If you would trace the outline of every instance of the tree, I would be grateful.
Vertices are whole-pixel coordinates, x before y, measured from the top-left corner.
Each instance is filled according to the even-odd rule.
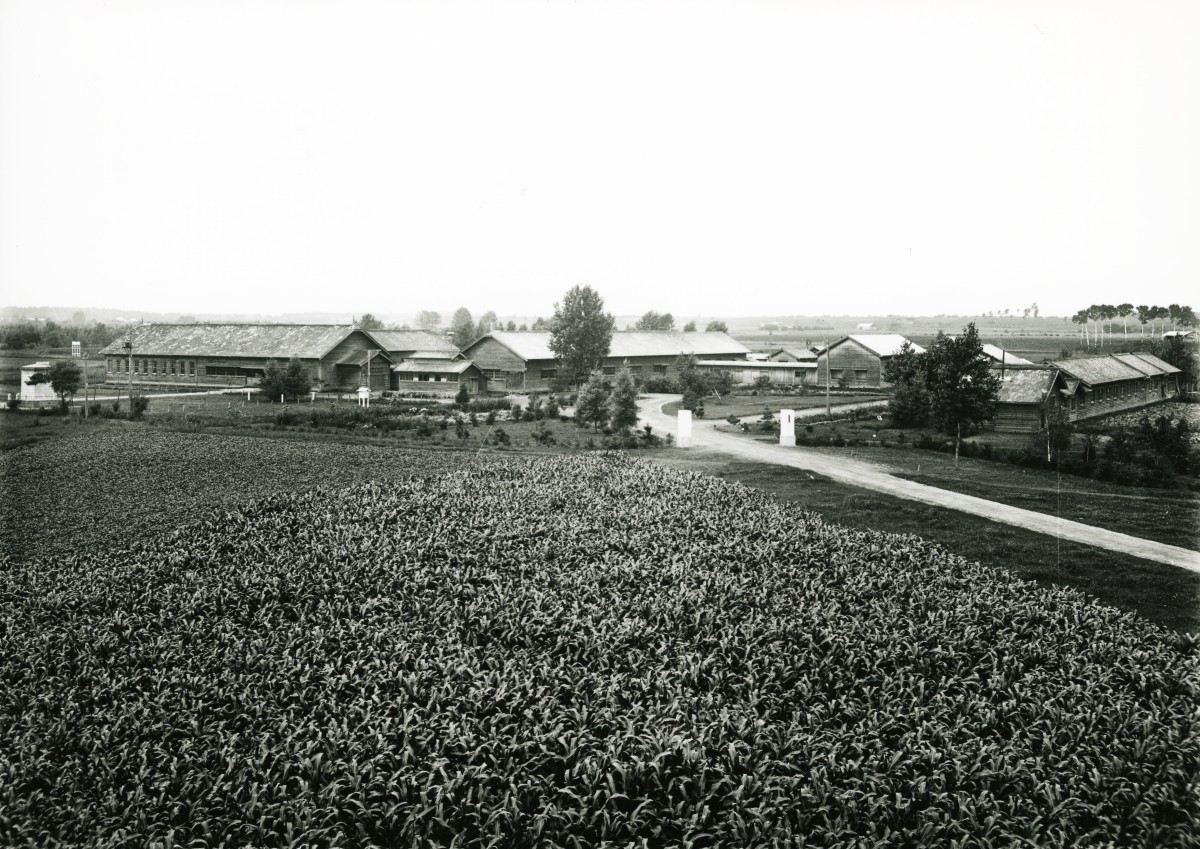
[[[660,314],[652,310],[645,313],[637,322],[633,330],[645,332],[669,332],[674,330],[674,320],[671,313]]]
[[[268,362],[264,370],[264,375],[259,384],[261,393],[270,399],[285,397],[297,398],[310,392],[311,382],[308,371],[298,359],[292,358],[284,366],[273,360]]]
[[[709,322],[705,327],[706,332],[728,332],[728,325],[723,321],[715,320]]]
[[[575,416],[576,425],[580,427],[591,426],[595,429],[607,423],[609,414],[608,399],[609,394],[604,384],[602,373],[598,370],[592,372],[587,382],[580,392],[576,401]]]
[[[1192,352],[1185,337],[1179,336],[1171,336],[1152,341],[1149,345],[1150,352],[1157,357],[1181,370],[1179,377],[1180,385],[1185,388],[1193,386],[1200,379],[1196,356]]]
[[[71,398],[78,392],[82,385],[82,372],[79,366],[72,360],[61,360],[56,362],[45,372],[36,372],[27,382],[28,386],[49,383],[52,389],[58,396],[63,407],[67,407]]]
[[[889,359],[884,369],[884,379],[895,386],[888,405],[889,413],[894,423],[899,426],[921,426],[927,422],[930,406],[930,398],[926,383],[923,355],[917,353],[910,342],[906,340],[896,355]]]
[[[533,323],[532,328],[532,332],[545,332],[551,329],[545,318],[537,317]]]
[[[475,325],[470,312],[466,307],[460,307],[454,313],[451,322],[451,336],[453,344],[461,350],[467,347],[475,338]]]
[[[497,328],[498,321],[495,311],[487,311],[480,319],[475,330],[475,338],[481,337]]]
[[[1001,378],[991,372],[973,321],[967,325],[962,334],[952,337],[940,333],[925,356],[925,380],[930,396],[930,408],[944,432],[955,435],[955,460],[957,465],[963,428],[971,429],[994,416]]]
[[[441,322],[441,317],[438,312],[429,310],[422,310],[417,314],[416,321],[417,328],[427,331],[434,332],[440,328]]]
[[[380,320],[370,313],[364,313],[354,324],[359,328],[368,331],[384,329],[384,323]]]
[[[1122,319],[1123,325],[1123,333],[1126,340],[1128,339],[1128,319],[1135,314],[1135,307],[1129,303],[1123,303],[1116,307],[1117,315]]]
[[[618,372],[609,399],[609,414],[612,427],[623,432],[635,426],[638,420],[637,403],[637,391],[627,361]]]
[[[1151,308],[1147,305],[1138,305],[1136,308],[1138,320],[1142,326],[1142,335],[1145,335],[1145,326],[1151,319]]]
[[[513,320],[509,320],[505,325],[505,332],[517,332],[517,325]]]
[[[599,294],[589,286],[576,285],[567,292],[560,307],[556,302],[554,316],[551,322],[549,346],[559,363],[559,377],[565,384],[578,385],[592,372],[600,367],[609,352],[614,325],[613,317],[604,311],[604,303]]]
[[[460,406],[464,406],[469,403],[470,399],[469,391],[465,381],[460,383],[459,388],[455,396],[455,403]]]
[[[683,326],[682,331],[685,332],[696,332],[697,328],[695,321],[689,321]]]

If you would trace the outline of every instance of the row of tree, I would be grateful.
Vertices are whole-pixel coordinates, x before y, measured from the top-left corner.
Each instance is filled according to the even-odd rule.
[[[674,317],[671,313],[660,313],[652,310],[644,313],[630,329],[643,332],[674,332],[676,329]],[[705,328],[705,332],[728,332],[728,327],[726,323],[718,320],[708,322]],[[698,329],[695,321],[689,321],[681,327],[682,332],[694,332]]]
[[[1130,319],[1136,318],[1140,324],[1143,335],[1148,324],[1153,331],[1154,322],[1158,322],[1158,331],[1164,333],[1168,320],[1172,329],[1197,326],[1197,318],[1192,308],[1186,305],[1172,304],[1165,307],[1154,305],[1134,305],[1129,302],[1117,305],[1105,304],[1094,304],[1075,313],[1071,319],[1073,323],[1080,325],[1082,337],[1087,345],[1102,345],[1105,332],[1111,333],[1114,322],[1120,319],[1124,335],[1127,339]]]
[[[0,346],[8,350],[40,351],[50,349],[67,349],[73,341],[80,341],[84,350],[93,351],[105,347],[121,335],[121,328],[107,325],[101,322],[60,324],[51,320],[43,322],[20,322],[0,326]]]

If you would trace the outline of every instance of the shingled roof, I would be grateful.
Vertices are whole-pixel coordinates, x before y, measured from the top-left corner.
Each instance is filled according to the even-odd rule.
[[[1091,386],[1118,381],[1140,379],[1149,376],[1178,373],[1178,369],[1152,355],[1146,354],[1114,354],[1110,355],[1077,358],[1055,361],[1052,365],[1059,369],[1065,374],[1077,379],[1087,386]]]
[[[134,354],[138,356],[213,356],[284,359],[291,358],[313,359],[322,357],[354,332],[362,332],[375,342],[371,333],[346,325],[280,324],[152,324],[139,326],[133,329]],[[121,337],[99,353],[124,355],[126,337]]]
[[[1001,403],[1032,404],[1040,403],[1045,397],[1051,387],[1055,373],[1052,369],[1008,369],[1005,373],[996,399]]]
[[[422,330],[404,330],[400,331],[371,331],[372,337],[378,341],[383,349],[392,352],[414,352],[443,351],[453,354],[458,354],[458,349],[455,345],[440,334]]]
[[[887,357],[897,355],[904,343],[908,342],[915,353],[921,354],[927,352],[924,348],[899,334],[852,334],[830,345],[830,349],[848,340],[852,340],[861,346],[881,357]]]
[[[617,359],[643,357],[671,357],[683,354],[692,354],[698,357],[731,354],[745,357],[750,350],[723,332],[649,332],[627,331],[613,333],[608,357]],[[556,359],[549,345],[551,334],[547,332],[505,332],[495,331],[482,338],[492,338],[526,361]]]

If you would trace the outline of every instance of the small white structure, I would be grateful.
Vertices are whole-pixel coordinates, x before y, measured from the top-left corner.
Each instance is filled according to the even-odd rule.
[[[796,439],[794,427],[795,423],[795,410],[784,409],[780,411],[780,429],[779,444],[782,446],[794,447],[796,443]]]
[[[856,325],[856,330],[865,331],[876,330],[874,322],[863,322]]]
[[[56,401],[56,396],[51,386],[48,382],[35,385],[29,385],[29,381],[35,374],[47,372],[51,365],[49,361],[40,361],[21,367],[19,399],[23,402],[37,402]]]
[[[360,386],[357,390],[357,395],[358,405],[364,407],[369,407],[370,405],[371,392],[368,386]]]
[[[676,443],[678,447],[690,447],[692,438],[692,412],[689,410],[679,410],[677,416],[677,426]]]

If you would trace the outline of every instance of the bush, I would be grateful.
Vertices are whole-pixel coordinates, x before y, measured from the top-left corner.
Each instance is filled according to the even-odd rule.
[[[19,409],[23,401],[18,397],[14,397],[7,401],[7,406],[9,410],[15,411]]]
[[[130,418],[134,420],[140,420],[148,409],[150,401],[148,397],[144,395],[136,395],[131,398],[130,407]]]
[[[493,431],[491,436],[496,444],[505,446],[509,445],[511,441],[509,436],[502,427],[496,427]]]

